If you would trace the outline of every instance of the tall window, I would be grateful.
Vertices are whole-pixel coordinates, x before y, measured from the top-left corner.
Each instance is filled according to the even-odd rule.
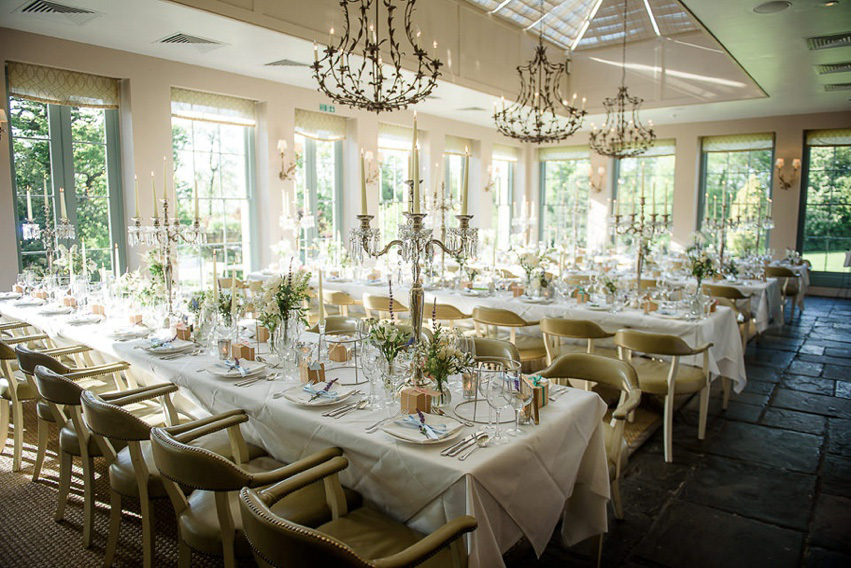
[[[124,228],[119,167],[118,104],[118,83],[115,79],[11,62],[7,66],[10,120],[18,227],[17,236],[20,268],[45,269],[47,260],[44,245],[40,239],[24,241],[19,228],[28,216],[27,194],[29,190],[33,221],[41,227],[45,226],[45,192],[50,206],[50,217],[53,224],[61,214],[60,189],[64,189],[64,203],[68,219],[76,228],[76,242],[62,241],[58,243],[67,246],[85,244],[88,258],[99,267],[114,270],[113,245],[119,244],[120,262],[124,262]]]
[[[172,124],[175,177],[174,181],[179,203],[180,223],[192,223],[194,219],[194,187],[198,188],[200,221],[208,239],[204,246],[178,244],[178,273],[181,283],[190,287],[208,287],[213,283],[212,258],[215,252],[220,277],[234,271],[242,278],[256,262],[252,245],[258,241],[252,231],[257,212],[253,210],[254,134],[254,101],[238,98],[172,88]]]
[[[378,217],[381,233],[388,241],[396,238],[399,224],[404,218],[402,214],[408,209],[408,187],[405,181],[410,179],[409,166],[413,129],[401,126],[380,123],[379,127],[378,152],[379,174],[380,178],[379,209]]]
[[[508,146],[494,145],[490,172],[492,184],[491,194],[492,198],[492,214],[491,227],[495,233],[496,244],[498,248],[507,249],[510,245],[512,215],[514,192],[514,184],[515,166],[518,159],[518,152],[516,148]]]
[[[333,115],[296,109],[296,128],[295,145],[304,155],[296,170],[296,192],[301,218],[299,245],[302,259],[315,258],[322,254],[327,254],[332,243],[341,238],[342,193],[343,181],[343,142],[347,125],[344,118]]]
[[[584,147],[559,147],[540,149],[539,154],[541,173],[539,238],[549,246],[573,243],[575,238],[580,247],[586,242],[589,194],[590,150]]]
[[[771,196],[772,162],[774,141],[772,133],[761,134],[708,137],[702,139],[702,167],[699,222],[702,228],[707,219],[720,219],[723,214],[728,219],[744,220],[757,217],[759,213],[766,214],[769,208],[768,200]],[[728,234],[726,248],[736,254],[755,252],[757,241],[757,228],[745,228]],[[768,229],[763,229],[759,241],[760,252],[768,249]]]
[[[845,253],[851,249],[851,129],[844,130],[812,131],[807,133],[804,176],[802,185],[801,224],[798,246],[804,258],[810,261],[815,272],[838,273],[848,270],[844,267]],[[816,280],[822,280],[824,285],[839,285],[835,277],[816,275]]]
[[[448,228],[457,226],[456,214],[460,213],[460,204],[465,164],[465,153],[473,153],[472,140],[465,138],[447,135],[445,141],[443,164],[443,180],[445,187],[445,199],[452,204],[452,210],[446,212],[445,223]]]

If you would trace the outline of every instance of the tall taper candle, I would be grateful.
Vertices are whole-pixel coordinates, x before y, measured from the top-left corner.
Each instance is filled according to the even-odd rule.
[[[82,273],[84,282],[88,282],[87,273],[87,253],[85,241],[82,241]]]
[[[120,276],[120,269],[119,254],[118,245],[117,242],[114,246],[114,253],[113,258],[114,266],[114,270],[116,277]]]
[[[213,282],[214,298],[216,306],[216,309],[218,309],[219,296],[219,292],[217,270],[217,253],[214,249],[213,254],[213,267],[212,265]]]
[[[420,213],[420,202],[419,173],[418,139],[417,114],[414,110],[413,136],[412,147],[412,168],[411,166],[413,185],[413,213]]]
[[[158,212],[159,208],[157,200],[157,194],[155,184],[155,176],[153,171],[151,171],[152,192],[153,200],[153,217],[158,219],[159,215]]]
[[[28,186],[26,190],[27,208],[27,218],[31,223],[33,218],[32,211],[31,190]]]
[[[199,219],[199,196],[198,183],[196,179],[194,186],[194,219],[197,220]]]
[[[366,176],[365,153],[363,149],[361,149],[361,215],[368,215],[367,199]]]
[[[66,204],[64,188],[59,188],[60,195],[60,209],[61,219],[66,219],[67,217]]]
[[[135,211],[135,217],[140,218],[139,198],[138,181],[138,176],[134,174],[134,189]]]
[[[230,311],[232,319],[232,324],[236,326],[236,320],[235,322],[236,314],[236,308],[237,304],[236,299],[236,280],[235,271],[233,268],[231,271],[231,306]]]
[[[319,325],[324,325],[325,321],[325,310],[324,306],[323,285],[323,272],[320,268],[319,273],[318,295],[319,307]]]
[[[462,192],[461,211],[461,215],[468,215],[468,193],[469,171],[469,159],[470,157],[468,148],[465,148],[465,154],[463,176]]]
[[[167,188],[168,190],[167,179],[168,179],[167,174],[167,159],[165,155],[163,157],[163,199],[168,201],[168,193]]]

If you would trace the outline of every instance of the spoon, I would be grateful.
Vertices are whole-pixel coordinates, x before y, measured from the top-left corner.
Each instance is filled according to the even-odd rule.
[[[357,405],[347,409],[339,413],[333,415],[333,418],[338,419],[346,415],[351,412],[364,409],[368,405],[368,401],[369,400],[365,399],[360,401]]]
[[[484,435],[477,439],[476,444],[474,447],[458,458],[460,461],[464,461],[478,449],[487,445],[489,441],[489,435]]]
[[[432,411],[437,414],[441,416],[449,416],[459,421],[465,426],[469,427],[473,427],[476,425],[472,422],[464,419],[457,415],[453,416],[448,415],[443,409],[439,408],[433,408]]]

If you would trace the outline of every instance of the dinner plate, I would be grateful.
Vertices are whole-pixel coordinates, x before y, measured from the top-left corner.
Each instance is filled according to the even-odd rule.
[[[21,298],[21,294],[16,292],[9,291],[0,293],[0,300],[4,300],[17,299]]]
[[[145,326],[135,325],[133,326],[128,326],[116,329],[112,332],[112,336],[116,339],[125,340],[146,337],[151,333],[150,329]]]
[[[266,371],[266,364],[257,361],[241,360],[239,365],[245,372],[244,376],[238,369],[230,367],[223,362],[218,362],[207,368],[209,372],[222,378],[239,379],[255,377]]]
[[[461,433],[463,426],[460,422],[448,416],[441,416],[430,414],[424,414],[426,424],[433,426],[438,425],[445,425],[447,429],[447,433],[443,436],[437,439],[429,439],[415,427],[399,424],[400,420],[394,420],[380,427],[383,431],[395,439],[408,443],[419,445],[429,445],[440,444],[454,439]]]
[[[328,277],[328,282],[342,283],[351,282],[351,279],[343,277]]]
[[[40,306],[45,304],[45,300],[37,298],[24,298],[13,303],[16,306],[24,307],[35,306]]]
[[[555,301],[551,299],[541,298],[521,298],[521,302],[528,304],[540,304],[544,305],[553,303]]]
[[[298,385],[285,390],[282,395],[287,400],[299,406],[310,407],[321,407],[335,405],[351,397],[356,390],[342,385],[338,381],[329,389],[333,392],[337,392],[337,396],[332,398],[321,396],[312,401],[313,394],[304,390],[304,385]],[[327,383],[324,382],[313,385],[316,389],[322,389]]]
[[[386,282],[382,280],[370,280],[372,281],[367,281],[366,284],[368,286],[382,286],[386,284]]]
[[[583,305],[589,310],[598,311],[608,311],[612,308],[611,307],[610,305],[604,305],[598,304],[588,303]]]
[[[156,355],[166,355],[186,352],[192,350],[196,345],[190,341],[175,339],[173,341],[157,345],[153,345],[145,348],[146,352]]]
[[[72,318],[67,321],[68,324],[77,326],[78,325],[84,325],[98,323],[102,322],[106,318],[102,315],[96,314],[84,314]]]
[[[38,312],[41,315],[64,315],[72,313],[74,310],[74,308],[67,306],[63,306],[50,306],[43,309]]]

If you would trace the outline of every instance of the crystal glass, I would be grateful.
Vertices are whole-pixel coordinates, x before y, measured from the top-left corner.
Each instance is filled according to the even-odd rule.
[[[506,369],[503,376],[510,395],[510,404],[515,412],[515,420],[513,428],[506,431],[507,434],[514,436],[522,436],[526,432],[520,429],[520,416],[524,409],[532,399],[533,394],[532,387],[522,377],[518,366],[517,368]]]
[[[510,387],[503,369],[491,370],[480,374],[479,383],[478,387],[481,395],[495,412],[494,434],[490,444],[497,445],[507,443],[508,439],[501,433],[499,424],[501,411],[511,405],[511,396]]]

